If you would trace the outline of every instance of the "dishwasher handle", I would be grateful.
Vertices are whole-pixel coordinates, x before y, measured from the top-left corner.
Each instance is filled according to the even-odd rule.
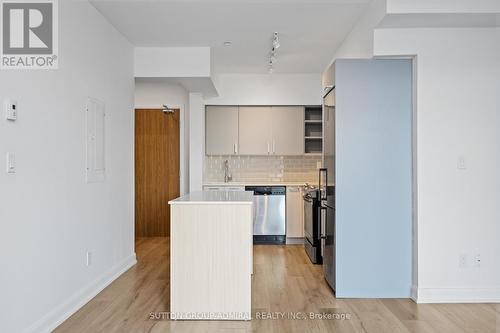
[[[286,195],[286,188],[281,186],[261,186],[263,187],[255,186],[246,186],[245,189],[246,191],[250,191],[254,193],[255,196],[260,196],[265,195],[269,196],[282,195]]]

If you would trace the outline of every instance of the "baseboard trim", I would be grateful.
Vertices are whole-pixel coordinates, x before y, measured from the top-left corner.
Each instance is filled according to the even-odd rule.
[[[304,238],[302,237],[287,237],[286,240],[286,245],[303,245],[304,243]]]
[[[410,297],[414,302],[418,303],[418,287],[416,285],[412,285],[410,291]]]
[[[412,285],[412,299],[417,303],[500,303],[500,288],[418,288]]]
[[[66,302],[61,304],[23,331],[25,333],[35,333],[45,332],[49,333],[57,327],[77,311],[120,276],[137,263],[135,252],[132,255],[126,258],[116,265],[103,275],[75,294]]]

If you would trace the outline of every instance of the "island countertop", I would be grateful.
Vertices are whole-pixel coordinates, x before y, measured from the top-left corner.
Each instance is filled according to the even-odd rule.
[[[195,191],[170,201],[168,203],[172,205],[181,204],[247,204],[251,205],[253,202],[253,191]]]

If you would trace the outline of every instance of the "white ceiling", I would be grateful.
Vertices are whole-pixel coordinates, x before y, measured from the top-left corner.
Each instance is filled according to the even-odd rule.
[[[321,73],[332,58],[338,46],[351,30],[370,0],[234,0],[230,1],[204,0],[155,0],[91,0],[94,6],[132,43],[137,46],[210,46],[212,50],[213,73],[264,73],[268,71],[267,62],[274,31],[279,31],[281,44],[274,69],[275,73]],[[233,46],[227,47],[223,46],[224,41],[231,41]]]

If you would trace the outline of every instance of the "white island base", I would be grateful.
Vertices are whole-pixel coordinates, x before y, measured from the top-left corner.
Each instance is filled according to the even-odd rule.
[[[253,260],[253,192],[204,191],[192,193],[169,202],[171,206],[170,253],[170,314],[172,319],[185,320],[251,320],[251,279]]]

